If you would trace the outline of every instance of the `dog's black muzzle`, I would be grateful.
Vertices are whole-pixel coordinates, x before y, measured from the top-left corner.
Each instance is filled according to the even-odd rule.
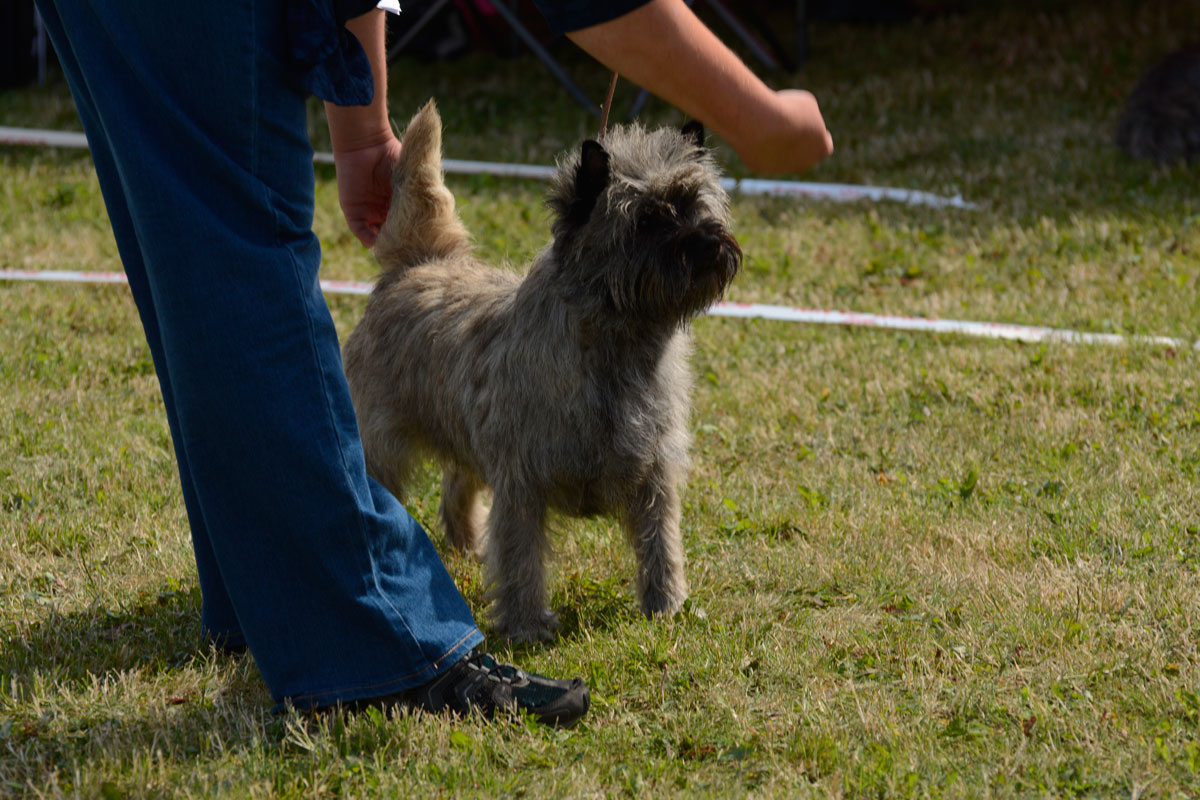
[[[704,223],[688,234],[682,244],[684,260],[691,271],[693,285],[713,281],[715,292],[711,299],[717,300],[737,272],[742,262],[743,255],[740,247],[728,229],[718,223]]]

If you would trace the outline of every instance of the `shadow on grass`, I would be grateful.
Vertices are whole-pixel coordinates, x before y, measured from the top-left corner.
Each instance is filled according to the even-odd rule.
[[[627,581],[619,577],[597,580],[585,576],[577,572],[563,576],[560,590],[554,594],[553,603],[560,619],[559,638],[565,642],[584,638],[591,633],[605,633],[621,625],[641,618],[636,599]]]
[[[200,593],[198,587],[181,587],[171,580],[157,593],[145,593],[135,604],[123,609],[93,608],[67,614],[51,613],[22,631],[11,628],[0,635],[0,674],[20,676],[40,673],[51,677],[56,685],[71,687],[90,683],[93,676],[133,669],[155,673],[171,670],[208,654],[209,646],[199,633]]]
[[[147,593],[134,605],[125,609],[93,608],[68,614],[51,613],[22,631],[12,627],[0,634],[0,675],[26,676],[39,673],[50,678],[56,685],[69,689],[89,685],[95,676],[131,670],[152,674],[168,672],[212,655],[212,647],[202,636],[199,629],[200,597],[199,587],[181,587],[172,580],[155,594]],[[516,649],[522,652],[576,640],[594,633],[602,633],[641,618],[636,599],[624,580],[616,578],[598,581],[576,573],[565,576],[551,603],[559,615],[560,625],[557,643],[522,645]],[[232,656],[218,652],[218,658]]]
[[[607,633],[624,624],[641,619],[636,598],[623,580],[614,578],[598,581],[574,572],[561,578],[561,587],[556,590],[549,604],[558,616],[559,625],[556,638],[549,642],[509,642],[487,624],[486,607],[481,597],[467,597],[473,608],[479,609],[478,622],[487,639],[487,646],[509,653],[518,660],[524,655],[558,647],[571,642],[584,641],[594,634]]]
[[[153,781],[166,779],[202,796],[228,791],[228,761],[273,765],[288,755],[327,765],[347,756],[392,747],[412,729],[427,727],[419,717],[388,719],[361,714],[343,720],[339,715],[298,716],[272,714],[270,701],[249,657],[225,657],[205,645],[199,633],[200,590],[168,584],[128,609],[90,609],[70,614],[52,614],[23,630],[9,629],[0,634],[0,742],[7,756],[0,764],[0,789],[40,787],[49,795],[138,796],[145,793],[146,769],[153,769]],[[621,580],[601,582],[571,574],[554,598],[562,620],[562,640],[573,639],[638,618],[635,599]],[[272,765],[274,791],[310,793],[308,770],[293,775]],[[522,656],[552,645],[522,645],[513,651],[518,663]],[[96,692],[97,678],[120,685],[113,694]],[[135,673],[127,687],[124,673]],[[34,672],[42,681],[31,687]]]
[[[271,702],[250,657],[225,654],[213,649],[199,633],[200,590],[169,581],[156,593],[146,593],[127,609],[92,608],[68,614],[51,613],[22,630],[12,626],[0,633],[0,747],[7,753],[0,767],[0,797],[9,789],[40,787],[39,795],[136,796],[144,792],[128,769],[157,758],[163,765],[227,758],[229,750],[273,753],[285,745],[289,717],[271,714]]]

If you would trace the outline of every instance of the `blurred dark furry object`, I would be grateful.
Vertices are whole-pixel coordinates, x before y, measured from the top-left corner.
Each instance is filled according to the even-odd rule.
[[[1163,164],[1181,160],[1200,161],[1200,42],[1187,46],[1169,55],[1145,74],[1130,95],[1116,130],[1115,144],[1133,158],[1151,160]]]

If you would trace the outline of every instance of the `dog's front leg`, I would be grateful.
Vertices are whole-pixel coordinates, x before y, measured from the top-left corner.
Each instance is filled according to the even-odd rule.
[[[681,607],[688,594],[680,529],[681,513],[679,492],[675,483],[664,472],[656,471],[647,482],[635,492],[631,506],[626,510],[624,522],[627,536],[635,552],[637,560],[637,589],[643,613],[648,617],[672,614]]]
[[[553,639],[558,626],[557,616],[547,607],[546,568],[549,547],[545,529],[546,506],[544,500],[505,488],[496,487],[488,518],[487,549],[489,596],[494,602],[491,618],[495,627],[500,634],[513,641],[547,641]]]

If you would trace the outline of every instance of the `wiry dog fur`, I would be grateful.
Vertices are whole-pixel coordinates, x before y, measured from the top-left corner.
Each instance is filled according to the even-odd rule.
[[[547,200],[554,214],[553,240],[534,260],[525,277],[477,261],[442,176],[440,119],[432,100],[409,122],[395,173],[391,208],[374,250],[384,270],[362,320],[345,344],[345,366],[361,430],[369,473],[400,497],[415,459],[429,454],[444,464],[442,516],[449,543],[485,556],[495,626],[503,635],[520,640],[550,638],[557,623],[546,602],[547,514],[553,510],[572,515],[619,515],[637,558],[637,590],[646,615],[673,613],[687,597],[680,533],[680,489],[688,466],[689,352],[688,322],[718,299],[740,265],[741,252],[729,231],[727,200],[699,126],[648,131],[636,125],[610,130],[602,145],[592,140],[562,159]],[[490,513],[485,514],[478,495],[488,486],[494,491]]]

